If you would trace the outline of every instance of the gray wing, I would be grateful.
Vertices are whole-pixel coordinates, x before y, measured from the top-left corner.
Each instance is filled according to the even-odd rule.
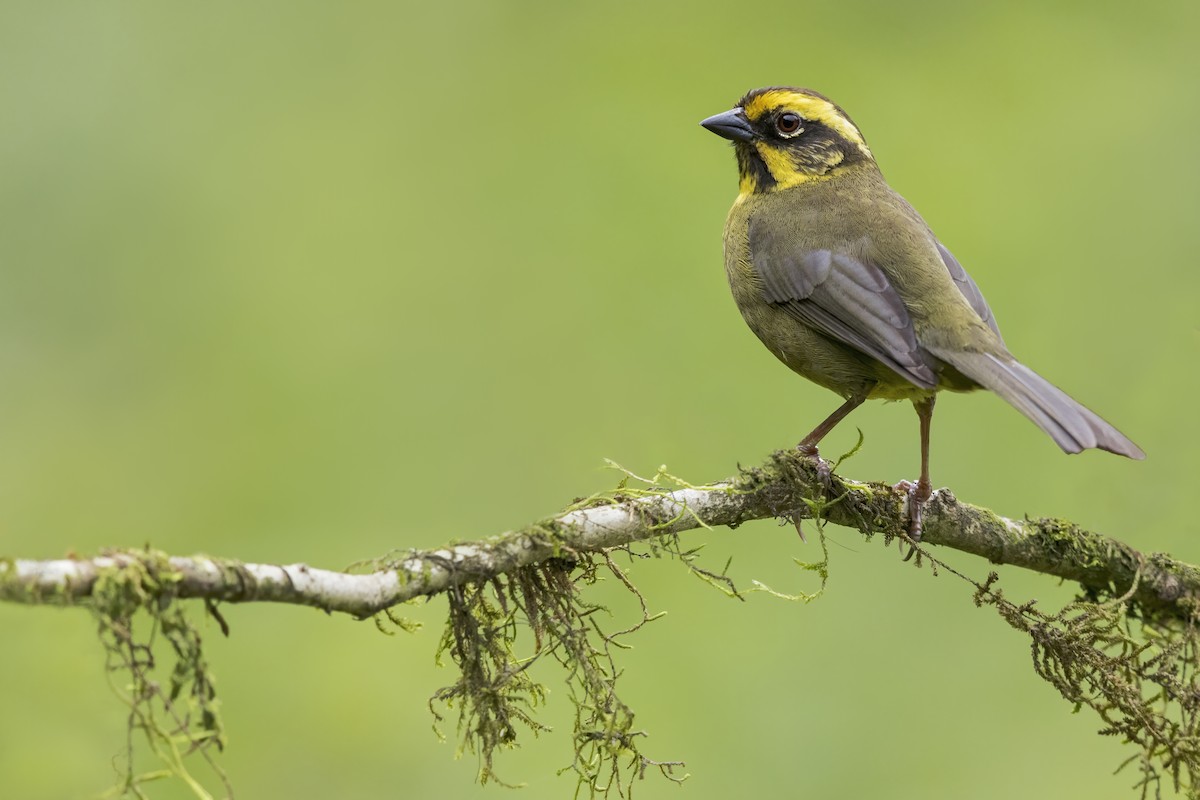
[[[1003,344],[1003,340],[992,312],[977,285],[953,255],[938,241],[937,247],[944,263],[955,284],[973,309],[988,326],[992,329]]]
[[[917,342],[910,316],[902,300],[881,270],[846,253],[827,250],[798,250],[788,246],[763,227],[752,224],[749,231],[749,243],[755,270],[761,281],[764,299],[829,337],[881,362],[917,386],[930,389],[935,388],[938,380],[928,356]]]

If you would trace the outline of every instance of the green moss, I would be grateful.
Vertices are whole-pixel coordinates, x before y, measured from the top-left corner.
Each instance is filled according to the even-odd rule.
[[[532,678],[531,665],[548,657],[560,663],[566,672],[567,690],[575,707],[574,732],[575,756],[570,768],[577,774],[580,789],[594,796],[613,790],[626,796],[630,781],[652,765],[670,772],[676,766],[650,760],[639,752],[633,712],[616,694],[618,672],[613,654],[621,638],[655,618],[643,609],[643,619],[630,628],[610,635],[602,632],[594,618],[604,608],[582,601],[578,589],[597,580],[598,563],[636,595],[634,587],[606,554],[582,559],[555,559],[515,571],[503,577],[455,586],[448,591],[449,615],[437,656],[447,653],[459,669],[459,680],[435,693],[429,702],[439,730],[446,711],[457,710],[458,753],[472,752],[480,756],[480,782],[502,782],[495,772],[495,755],[499,749],[517,746],[522,730],[534,736],[548,729],[534,715],[547,698],[547,689]],[[525,628],[533,634],[532,654],[517,656],[518,633]]]
[[[700,566],[701,547],[683,549],[679,535],[667,534],[607,551],[580,553],[569,546],[565,526],[554,519],[488,539],[484,544],[510,556],[535,548],[542,560],[491,579],[459,573],[448,590],[449,613],[436,658],[453,661],[459,676],[429,700],[439,733],[446,716],[457,713],[457,752],[479,754],[481,782],[496,781],[495,754],[547,729],[536,717],[549,694],[530,669],[539,660],[559,663],[574,710],[572,770],[578,778],[577,794],[630,796],[632,782],[653,767],[677,782],[684,764],[644,756],[633,710],[618,696],[618,657],[627,637],[658,617],[613,556],[677,558],[697,577],[731,597],[746,599],[730,577],[728,560],[719,571]],[[1013,532],[1004,542],[1069,566],[1080,575],[1087,595],[1056,613],[1041,612],[1032,601],[1014,604],[997,587],[995,573],[980,584],[925,551],[915,563],[933,574],[948,572],[974,584],[976,604],[995,607],[1004,620],[1031,638],[1035,671],[1078,709],[1091,707],[1104,722],[1102,734],[1119,736],[1133,747],[1145,797],[1167,783],[1190,796],[1200,760],[1200,688],[1195,621],[1200,620],[1200,602],[1144,592],[1139,580],[1165,593],[1198,583],[1200,570],[1158,554],[1147,557],[1059,518],[1024,522],[1019,536],[1007,520],[985,509],[975,509],[979,528]],[[212,764],[217,781],[225,781],[210,752],[224,743],[218,704],[198,631],[184,613],[177,596],[183,577],[163,552],[144,550],[112,553],[118,564],[100,571],[86,603],[96,616],[115,692],[129,706],[130,734],[137,732],[165,769],[137,774],[131,753],[113,794],[144,796],[143,783],[172,774],[199,798],[208,794],[188,769],[189,757]],[[827,520],[891,539],[904,531],[903,496],[886,485],[845,481],[835,474],[823,475],[813,460],[790,450],[775,453],[765,466],[746,470],[728,486],[696,487],[660,469],[649,479],[625,471],[617,489],[577,501],[571,508],[594,508],[662,496],[682,488],[754,495],[746,517],[773,515],[796,525],[810,518],[821,541],[822,560],[795,563],[821,580],[816,593],[783,594],[755,581],[751,590],[808,602],[824,590],[829,571],[824,529]],[[615,580],[636,599],[642,616],[626,629],[607,634],[600,623],[608,610],[583,598],[584,590],[601,579]],[[687,508],[656,512],[651,504],[631,504],[647,528],[666,532],[693,512]],[[389,609],[374,618],[381,631],[415,630],[417,626]],[[370,570],[392,569],[417,554],[410,550],[362,563]],[[241,563],[213,560],[236,586],[250,583]],[[1191,621],[1155,614],[1155,601],[1191,608]],[[452,563],[427,556],[416,579],[430,580],[434,565],[451,570]],[[51,601],[68,602],[73,595],[68,587],[57,587]],[[0,592],[11,563],[0,560]],[[227,630],[215,604],[205,608]],[[951,507],[958,502],[946,491],[939,500]]]
[[[175,597],[182,575],[171,567],[167,554],[149,549],[111,553],[120,563],[100,570],[86,604],[92,610],[106,655],[106,666],[112,690],[129,709],[128,725],[131,741],[136,732],[163,769],[138,773],[134,765],[134,751],[131,747],[110,796],[144,796],[142,785],[165,774],[174,776],[196,797],[211,796],[189,769],[188,762],[200,760],[209,766],[218,782],[230,790],[223,772],[212,759],[211,748],[222,749],[224,738],[214,680],[203,652],[201,635]],[[206,606],[225,631],[228,627],[212,602]],[[169,665],[169,678],[162,680],[160,663],[164,659]]]
[[[645,733],[634,728],[635,713],[618,695],[618,655],[627,637],[661,615],[650,613],[645,599],[609,552],[579,553],[563,544],[569,531],[556,519],[549,519],[496,540],[500,545],[519,537],[552,554],[549,559],[490,580],[466,582],[448,589],[449,613],[437,658],[447,654],[460,671],[457,681],[435,693],[430,702],[439,734],[448,712],[457,712],[458,753],[472,752],[480,756],[480,782],[496,781],[496,753],[517,744],[522,735],[536,735],[546,729],[535,717],[549,690],[532,678],[532,664],[549,658],[561,665],[575,713],[573,729],[574,756],[568,770],[577,774],[579,794],[629,796],[632,781],[654,768],[673,781],[681,781],[682,762],[652,760],[641,752],[640,742]],[[576,500],[566,511],[604,507],[667,494],[685,488],[735,493],[750,490],[736,486],[697,487],[660,468],[653,477],[643,478],[610,462],[623,476],[616,489]],[[684,551],[677,535],[666,535],[639,543],[637,556],[677,558],[692,574],[732,597],[743,598],[728,574],[728,563],[717,572],[699,564],[699,548]],[[582,598],[581,590],[604,578],[614,580],[636,598],[641,614],[634,624],[614,633],[604,632],[601,621],[607,610]],[[649,504],[632,506],[647,528],[665,531],[694,512],[686,507],[660,514]],[[518,655],[518,638],[524,630],[533,636],[532,647],[528,655]],[[804,567],[824,575],[824,563]],[[615,548],[635,555],[633,547]]]
[[[1083,529],[1068,520],[1053,518],[1041,518],[1032,523],[1031,537],[1037,539],[1037,546],[1057,561],[1070,563],[1082,570],[1105,568],[1111,561],[1111,542],[1105,537]]]

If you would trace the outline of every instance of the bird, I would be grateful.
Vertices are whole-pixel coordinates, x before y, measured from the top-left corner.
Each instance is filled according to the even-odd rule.
[[[797,444],[799,452],[821,464],[818,445],[835,426],[867,399],[911,400],[919,418],[920,474],[917,482],[901,481],[895,488],[907,492],[909,554],[921,538],[923,508],[932,495],[929,467],[931,422],[937,393],[990,389],[1027,417],[1068,454],[1094,448],[1141,460],[1145,453],[1120,431],[1017,360],[1007,349],[995,317],[974,280],[913,207],[886,182],[860,128],[827,96],[806,88],[775,86],[749,91],[732,109],[702,120],[702,127],[732,142],[739,173],[739,190],[724,228],[724,261],[733,298],[747,325],[778,359],[801,376],[840,395],[845,401]]]

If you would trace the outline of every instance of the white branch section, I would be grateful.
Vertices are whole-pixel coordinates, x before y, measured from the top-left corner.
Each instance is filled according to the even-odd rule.
[[[377,570],[368,574],[324,570],[302,565],[245,564],[235,560],[203,556],[173,557],[142,551],[121,551],[93,558],[46,561],[0,559],[0,600],[30,604],[87,602],[98,580],[111,571],[140,569],[153,575],[149,591],[224,602],[279,602],[305,605],[365,617],[413,598],[437,594],[469,581],[483,581],[557,557],[572,559],[592,552],[704,526],[736,526],[748,520],[786,516],[795,519],[810,516],[808,503],[815,502],[825,520],[865,532],[895,535],[907,529],[906,496],[888,486],[819,476],[811,460],[790,451],[779,451],[762,466],[714,486],[683,488],[673,492],[619,492],[610,499],[500,536],[428,551],[414,551],[403,559],[380,561]],[[1136,598],[1146,610],[1189,619],[1200,602],[1200,569],[1159,556],[1146,557],[1124,544],[1058,520],[1012,520],[957,501],[948,490],[938,490],[924,509],[924,543],[949,547],[985,558],[995,564],[1011,564],[1078,582],[1092,590],[1122,592],[1136,583]]]
[[[485,579],[556,556],[599,550],[700,526],[702,518],[720,516],[719,510],[729,506],[730,493],[718,490],[684,489],[670,494],[642,496],[628,501],[572,511],[531,530],[508,533],[482,541],[415,553],[384,570],[363,574],[318,569],[304,564],[278,565],[245,563],[202,556],[168,558],[165,565],[178,576],[176,594],[181,597],[200,597],[237,602],[257,601],[294,603],[365,616],[416,597],[436,594],[464,581]],[[147,563],[145,553],[130,552],[80,559],[0,561],[0,599],[20,600],[20,595],[45,601],[67,603],[87,597],[103,572]]]

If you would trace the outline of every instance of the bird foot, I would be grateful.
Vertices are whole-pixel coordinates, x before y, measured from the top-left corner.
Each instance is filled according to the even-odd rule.
[[[818,479],[826,490],[832,489],[832,468],[830,463],[826,460],[820,457],[817,445],[808,445],[802,442],[797,447],[797,451],[803,456],[813,461],[816,471]]]
[[[828,461],[820,457],[817,445],[806,444],[802,442],[797,447],[798,452],[804,457],[811,460],[814,464],[817,478],[826,492],[832,490],[832,467]],[[801,541],[807,543],[807,539],[802,528],[798,513],[795,518],[795,526]]]
[[[915,483],[903,479],[892,487],[897,491],[906,493],[908,506],[909,522],[907,535],[910,541],[911,547],[903,561],[909,561],[915,553],[922,537],[923,507],[932,495],[932,488],[929,480],[919,480]]]

